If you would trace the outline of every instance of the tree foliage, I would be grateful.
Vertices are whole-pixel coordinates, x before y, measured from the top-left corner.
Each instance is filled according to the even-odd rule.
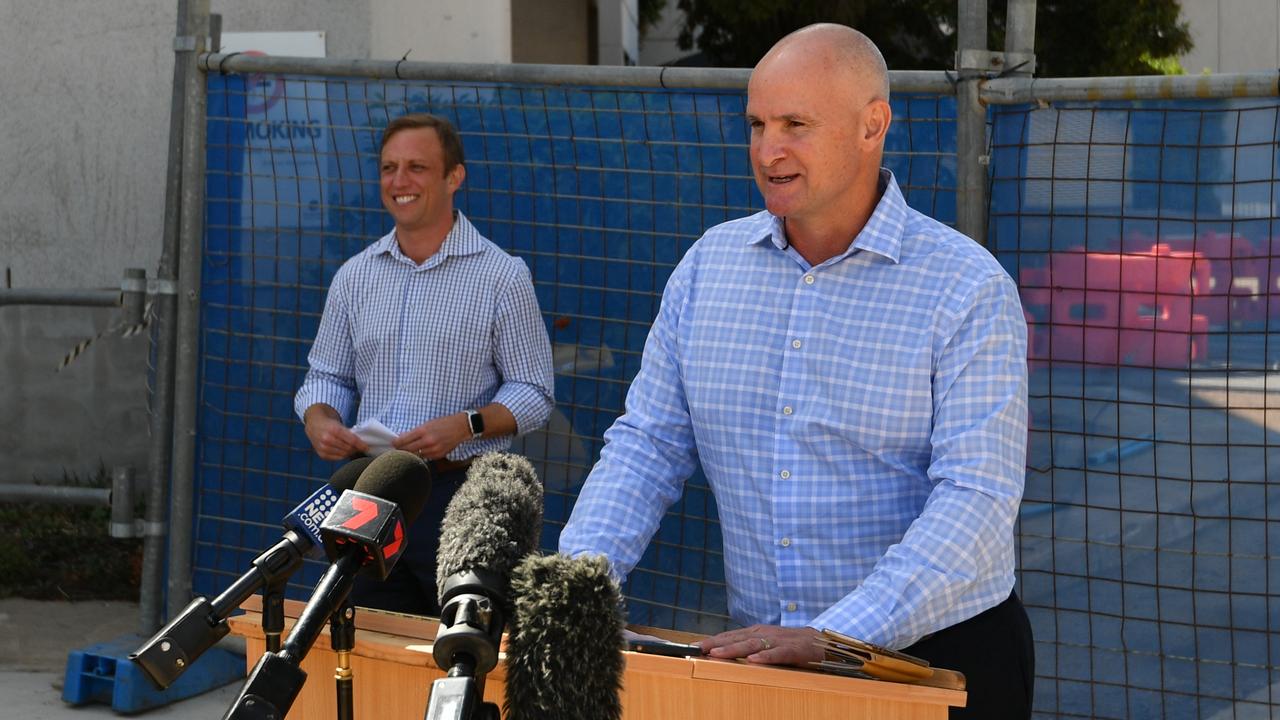
[[[783,35],[814,22],[839,22],[859,29],[877,43],[891,69],[946,69],[954,66],[958,0],[677,0],[677,6],[685,15],[679,41],[681,49],[699,49],[710,66],[750,67]],[[1178,68],[1175,57],[1193,47],[1188,26],[1180,20],[1181,0],[1038,0],[1035,47],[1038,77],[1052,77],[1156,74]],[[989,47],[1001,50],[1004,40],[1005,2],[994,0],[989,3]]]

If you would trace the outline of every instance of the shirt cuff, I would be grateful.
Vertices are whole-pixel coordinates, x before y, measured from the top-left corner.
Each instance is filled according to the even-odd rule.
[[[828,628],[862,641],[891,648],[895,648],[895,637],[891,631],[892,623],[888,613],[882,608],[864,602],[855,592],[816,617],[807,625],[820,631]]]
[[[340,387],[320,385],[303,386],[295,398],[295,411],[299,418],[305,420],[305,411],[314,404],[325,404],[337,410],[346,425],[351,421],[355,404],[355,396],[353,392]]]
[[[506,407],[512,414],[516,422],[516,435],[520,436],[545,425],[550,416],[551,402],[541,390],[529,384],[509,382],[503,384],[496,393],[492,401]]]

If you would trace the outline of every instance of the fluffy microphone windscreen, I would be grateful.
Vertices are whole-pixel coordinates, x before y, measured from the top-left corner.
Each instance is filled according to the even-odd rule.
[[[521,456],[509,453],[486,453],[478,458],[468,471],[466,479],[451,499],[442,522],[437,561],[437,588],[444,588],[446,579],[459,572],[485,570],[506,578],[518,562],[536,549],[541,531],[543,503],[542,486],[528,460]]]
[[[604,557],[551,555],[544,557],[530,556],[518,565],[511,579],[515,610],[507,645],[505,708],[507,720],[616,720],[621,717],[620,689],[625,665],[622,612],[619,588]]]
[[[329,479],[328,485],[339,493],[344,490],[354,488],[364,470],[374,461],[374,457],[362,457],[350,461],[338,468]]]
[[[399,450],[393,450],[382,454],[372,460],[360,475],[353,490],[394,502],[400,509],[405,526],[411,526],[421,511],[430,493],[432,481],[430,469],[424,461],[413,453]]]

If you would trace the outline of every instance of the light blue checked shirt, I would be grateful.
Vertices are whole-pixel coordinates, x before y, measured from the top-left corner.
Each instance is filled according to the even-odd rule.
[[[699,461],[713,489],[721,518],[730,615],[738,622],[835,629],[863,640],[899,648],[1004,601],[1014,585],[1013,527],[1024,484],[1027,403],[1026,328],[1015,285],[994,259],[973,241],[908,207],[891,173],[881,171],[882,200],[846,253],[812,268],[786,241],[781,220],[765,212],[713,227],[688,252],[670,278],[623,414],[605,434],[606,444],[559,539],[562,553],[603,553],[623,579],[630,572]]]
[[[402,253],[393,231],[344,263],[332,281],[314,345],[309,355],[310,370],[295,398],[295,410],[300,418],[313,403],[326,403],[340,412],[348,425],[376,418],[396,433],[403,433],[430,419],[497,402],[514,414],[519,435],[540,427],[547,422],[554,402],[552,354],[526,264],[485,239],[460,211],[440,250],[420,266]],[[457,461],[485,452],[509,448],[510,436],[463,442],[447,457]]]

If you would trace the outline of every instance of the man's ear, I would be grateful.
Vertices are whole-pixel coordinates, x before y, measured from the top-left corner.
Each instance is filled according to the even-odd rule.
[[[882,144],[886,135],[891,122],[892,111],[888,102],[883,100],[873,100],[867,107],[864,113],[864,140],[875,145]]]
[[[449,171],[447,178],[447,185],[451,193],[456,192],[461,186],[466,178],[465,164],[459,163],[453,169]]]

